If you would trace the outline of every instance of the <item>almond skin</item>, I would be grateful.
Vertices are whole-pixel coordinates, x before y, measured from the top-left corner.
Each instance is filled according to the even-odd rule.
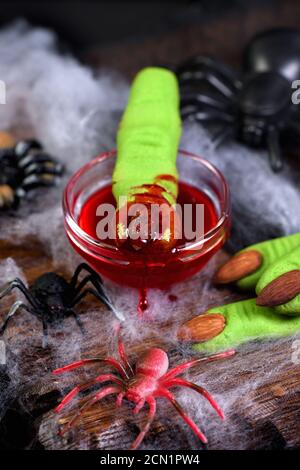
[[[280,276],[271,282],[262,290],[258,296],[256,301],[257,305],[261,306],[272,307],[284,304],[288,302],[297,296],[300,292],[300,270],[292,270]]]
[[[225,317],[218,313],[207,313],[193,318],[182,325],[179,330],[177,336],[180,341],[187,341],[196,342],[207,341],[213,338],[221,333],[225,327]]]
[[[8,206],[12,204],[14,200],[14,192],[12,188],[9,185],[3,184],[4,185],[0,185],[0,208],[6,206]]]
[[[250,250],[245,252],[240,253],[234,256],[218,270],[216,274],[214,279],[216,284],[226,284],[234,282],[239,280],[253,273],[261,266],[263,259],[261,253],[255,250]]]
[[[8,132],[2,131],[0,131],[0,148],[10,148],[15,146],[16,145],[16,141],[13,136],[13,135]]]

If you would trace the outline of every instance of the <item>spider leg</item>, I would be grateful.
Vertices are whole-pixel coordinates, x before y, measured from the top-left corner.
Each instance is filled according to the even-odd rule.
[[[212,59],[207,57],[200,56],[187,62],[178,68],[177,74],[179,81],[181,87],[185,85],[197,84],[201,81],[205,81],[222,95],[228,98],[233,98],[238,90],[241,86],[241,82],[237,78],[231,69],[223,64],[219,63]]]
[[[18,288],[24,295],[29,303],[36,309],[38,309],[39,308],[33,297],[21,279],[17,278],[16,278],[1,292],[0,293],[0,299],[9,294],[14,288]]]
[[[72,307],[81,301],[86,295],[91,294],[103,303],[110,308],[110,303],[108,306],[106,299],[101,296],[95,289],[91,288],[87,288],[80,292],[78,293],[73,300],[70,306],[71,307]]]
[[[25,139],[27,140],[22,140],[18,142],[15,148],[15,152],[18,157],[21,158],[26,155],[28,154],[29,150],[39,151],[42,150],[42,145],[37,141],[33,139]]]
[[[13,281],[5,288],[0,292],[0,299],[1,299],[7,295],[16,287],[17,287],[17,281],[16,279]]]
[[[177,366],[170,370],[164,375],[162,376],[160,380],[165,382],[168,379],[173,378],[180,374],[184,371],[195,365],[203,363],[207,363],[211,362],[231,356],[235,354],[235,350],[232,349],[227,351],[215,354],[207,357],[195,359],[186,362]]]
[[[228,112],[232,105],[231,101],[225,100],[219,97],[215,97],[208,93],[203,93],[205,92],[200,93],[188,91],[181,91],[181,96],[180,105],[181,109],[182,109],[189,105],[194,105],[200,108],[209,108],[226,112]]]
[[[110,311],[112,311],[118,320],[118,321],[122,322],[126,319],[125,318],[122,313],[118,312],[108,298],[101,287],[101,290],[98,286],[94,288],[96,289],[90,288],[88,288],[83,291],[77,295],[71,304],[70,307],[71,308],[76,304],[80,302],[87,294],[91,294],[103,303],[108,307]]]
[[[0,299],[11,292],[14,288],[18,288],[23,294],[27,300],[30,304],[32,308],[30,308],[23,303],[22,301],[18,301],[13,304],[0,331],[0,334],[4,333],[5,330],[10,319],[16,312],[19,308],[23,308],[29,312],[35,315],[39,308],[33,297],[27,288],[22,281],[18,278],[17,278],[11,282],[10,285],[5,288],[0,294]],[[48,336],[48,329],[46,321],[42,319],[43,327],[43,349],[48,345],[47,334]]]
[[[109,298],[104,290],[103,285],[103,281],[100,275],[93,270],[89,265],[85,263],[80,263],[82,264],[78,265],[74,273],[70,282],[70,287],[75,289],[77,295],[89,281],[92,283],[100,297],[100,300],[114,313],[117,318],[121,322],[125,320],[123,314],[117,311]],[[75,287],[78,281],[78,278],[82,270],[88,271],[89,275],[84,278],[76,288]]]
[[[99,392],[97,393],[89,400],[83,405],[71,420],[65,427],[65,428],[61,430],[59,434],[62,435],[73,427],[82,415],[82,413],[92,406],[94,404],[99,401],[106,396],[111,394],[115,394],[119,392],[121,390],[120,387],[116,386],[107,386]]]
[[[18,160],[18,166],[21,168],[25,168],[29,166],[30,165],[37,163],[44,163],[48,165],[60,167],[63,167],[63,165],[55,159],[54,159],[50,156],[48,154],[39,152],[40,153],[33,153],[22,155]]]
[[[138,414],[140,412],[144,405],[146,400],[143,398],[141,399],[140,400],[136,405],[133,410],[133,414]]]
[[[149,406],[149,410],[148,417],[147,421],[144,427],[140,432],[137,437],[132,444],[130,448],[132,450],[137,449],[143,440],[147,432],[148,432],[154,418],[156,411],[156,402],[154,398],[149,396],[146,400]]]
[[[33,163],[29,165],[25,168],[24,172],[26,176],[27,177],[31,175],[45,174],[46,175],[62,175],[63,169],[63,165],[56,163],[55,163],[50,160],[48,162],[40,163],[33,162]]]
[[[128,372],[129,376],[134,376],[134,372],[131,365],[130,364],[126,353],[124,344],[119,333],[118,344],[118,348],[119,356],[121,360],[125,367],[125,368]]]
[[[224,80],[228,80],[231,84],[232,81],[236,87],[240,83],[238,79],[234,70],[229,66],[222,62],[218,62],[215,58],[199,55],[189,59],[183,63],[178,67],[177,72],[179,75],[182,73],[201,70],[203,71],[207,70],[211,72],[218,73],[222,76]]]
[[[24,309],[29,312],[32,313],[31,309],[21,301],[16,301],[11,307],[5,319],[1,328],[0,329],[0,335],[4,334],[9,322],[11,319],[17,312],[20,308]]]
[[[42,347],[45,348],[48,346],[48,326],[47,322],[43,319],[42,321],[43,329],[43,334]]]
[[[206,437],[195,423],[188,415],[177,401],[171,392],[170,392],[166,389],[161,388],[159,392],[159,395],[164,397],[173,405],[176,410],[184,420],[201,441],[202,443],[207,444],[207,441],[208,442]]]
[[[102,374],[104,375],[100,375],[94,379],[77,386],[72,389],[61,401],[59,405],[55,408],[55,412],[59,413],[62,409],[66,407],[80,392],[85,390],[98,383],[102,383],[106,382],[111,381],[115,383],[120,386],[124,386],[124,382],[116,376],[112,374]]]
[[[92,282],[93,277],[92,274],[89,274],[85,276],[78,285],[77,287],[73,286],[71,287],[74,288],[75,296],[77,296],[83,288],[88,282]]]
[[[236,132],[236,126],[231,126],[233,125],[226,124],[220,131],[215,133],[212,138],[212,142],[213,142],[215,148],[219,147],[227,138],[232,137]]]
[[[17,188],[15,192],[17,197],[21,199],[25,197],[27,193],[33,189],[41,187],[46,187],[53,186],[57,183],[58,179],[57,175],[53,175],[42,173],[44,174],[38,175],[34,174],[30,175],[27,176],[23,181],[21,185]]]
[[[271,168],[275,173],[281,171],[283,167],[283,164],[281,152],[279,144],[279,131],[273,126],[269,128],[267,134],[267,144],[269,155],[269,161]]]
[[[103,296],[103,302],[111,309],[112,304],[110,300],[105,292],[103,288],[102,280],[100,281],[97,277],[92,274],[90,274],[83,278],[82,280],[76,288],[74,288],[75,296],[76,297],[77,297],[88,282],[91,282],[92,284],[95,288],[99,295]]]
[[[120,374],[123,379],[128,379],[129,377],[122,364],[114,358],[109,357],[104,359],[98,358],[84,359],[70,364],[57,369],[52,372],[55,375],[79,368],[82,366],[87,365],[99,363],[103,363],[111,366],[115,368]]]
[[[76,285],[77,284],[80,273],[84,270],[88,272],[91,276],[92,275],[97,278],[100,284],[103,284],[102,278],[87,264],[86,263],[82,263],[77,266],[70,282],[70,285],[74,290]]]
[[[44,173],[39,175],[35,174],[28,175],[23,181],[23,182],[16,192],[19,197],[22,197],[24,192],[26,193],[27,192],[38,187],[48,186],[52,186],[56,181],[57,180],[56,175],[52,175],[48,173]]]
[[[191,105],[181,109],[182,120],[189,118],[190,120],[194,120],[198,122],[211,122],[215,123],[216,121],[225,124],[229,124],[233,125],[235,122],[235,117],[233,114],[211,108],[212,109],[201,109],[200,111],[198,105]]]
[[[85,330],[84,331],[84,326],[79,316],[75,311],[71,309],[67,309],[66,313],[73,316],[77,324],[80,329],[82,334],[84,334]]]
[[[119,407],[122,405],[122,402],[125,395],[125,392],[120,392],[117,397],[116,402],[116,406]]]
[[[215,410],[222,420],[225,418],[224,414],[221,408],[206,389],[198,385],[181,378],[176,378],[168,381],[165,381],[161,382],[161,385],[167,388],[169,388],[175,386],[182,386],[190,388],[194,390],[206,398]]]
[[[57,180],[56,175],[52,174],[47,171],[46,172],[39,174],[34,173],[30,174],[24,179],[22,184],[21,187],[22,189],[27,191],[42,186],[50,186],[54,184]]]

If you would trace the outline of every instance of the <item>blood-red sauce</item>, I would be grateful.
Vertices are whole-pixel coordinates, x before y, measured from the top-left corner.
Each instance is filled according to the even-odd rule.
[[[178,204],[184,207],[184,204],[191,204],[193,209],[192,219],[193,223],[192,229],[195,230],[196,218],[195,212],[196,210],[196,204],[204,204],[204,232],[206,233],[216,225],[218,218],[213,203],[207,194],[196,188],[185,183],[179,182],[179,192],[177,200]],[[107,186],[97,192],[90,197],[83,206],[79,218],[79,225],[83,230],[94,238],[97,238],[96,229],[97,224],[102,218],[96,215],[96,211],[99,205],[106,203],[111,204],[115,206],[115,200],[110,186]],[[177,245],[179,246],[188,241],[184,238],[184,232],[182,239],[178,240]],[[115,244],[115,241],[106,239],[107,243]]]
[[[124,253],[125,262],[119,262],[120,252],[115,256],[111,253],[107,254],[101,247],[98,254],[92,253],[88,250],[83,250],[80,246],[76,245],[71,241],[77,251],[100,273],[118,283],[139,288],[140,292],[139,313],[147,309],[147,288],[152,287],[166,288],[172,283],[181,281],[199,271],[222,245],[226,238],[225,232],[205,242],[202,249],[184,253],[179,249],[171,254],[166,253],[158,259],[154,259],[151,255],[145,255],[140,252]],[[218,221],[218,216],[214,205],[209,196],[196,187],[180,182],[177,203],[181,205],[192,204],[193,223],[197,204],[204,204],[204,229],[205,233],[215,227]],[[89,198],[82,207],[78,222],[80,227],[93,238],[97,238],[96,229],[98,222],[102,219],[95,214],[99,204],[108,203],[115,205],[115,201],[112,193],[111,186],[106,186]],[[177,242],[176,247],[181,247],[187,242],[184,237]],[[113,246],[117,241],[108,239],[104,242]]]

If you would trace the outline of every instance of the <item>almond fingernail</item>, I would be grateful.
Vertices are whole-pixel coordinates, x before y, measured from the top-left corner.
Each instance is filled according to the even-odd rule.
[[[288,302],[297,296],[300,292],[300,270],[293,270],[283,274],[271,282],[261,291],[256,300],[256,304],[260,306],[272,307],[276,306],[281,305]]]
[[[218,313],[214,313],[210,314],[205,314],[197,316],[186,322],[181,326],[178,332],[177,336],[180,341],[193,341],[197,342],[206,341],[212,339],[221,333],[225,327],[225,317]]]
[[[261,265],[263,259],[261,253],[255,250],[250,250],[245,252],[240,253],[234,256],[218,270],[216,274],[214,279],[217,284],[226,284],[234,282],[239,280],[255,272]]]

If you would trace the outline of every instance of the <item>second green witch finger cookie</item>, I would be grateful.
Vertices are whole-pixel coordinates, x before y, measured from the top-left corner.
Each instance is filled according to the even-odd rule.
[[[247,290],[254,290],[258,281],[267,268],[274,262],[297,247],[300,247],[300,233],[263,242],[250,246],[242,250],[235,255],[219,269],[215,276],[215,282],[218,284],[224,284],[235,283],[240,289]]]
[[[286,255],[280,258],[267,269],[260,278],[256,287],[256,292],[258,296],[257,300],[257,304],[262,306],[273,307],[276,313],[287,315],[300,315],[300,246]]]
[[[300,331],[300,317],[290,317],[277,314],[272,308],[267,307],[263,307],[256,305],[256,299],[251,299],[209,309],[205,314],[195,317],[182,325],[177,336],[180,341],[190,341],[194,342],[193,349],[199,352],[212,352],[234,347],[252,340],[261,340],[269,338],[277,338],[292,335]]]

